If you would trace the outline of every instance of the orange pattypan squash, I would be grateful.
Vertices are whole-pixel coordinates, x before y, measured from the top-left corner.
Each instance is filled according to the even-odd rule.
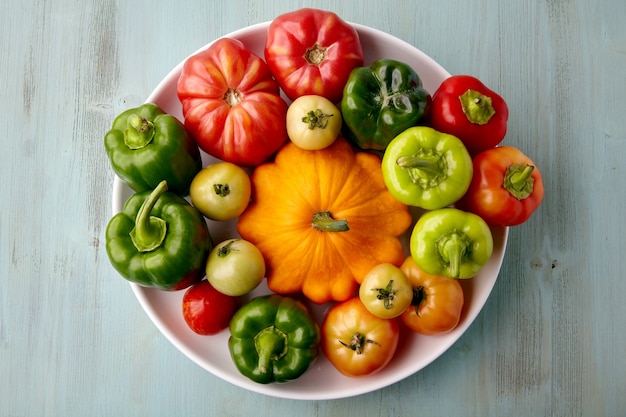
[[[251,241],[259,248],[266,260],[268,287],[273,291],[282,294],[301,292],[310,300],[319,304],[332,300],[341,301],[349,298],[368,271],[378,264],[388,262],[399,266],[405,259],[404,249],[398,237],[408,229],[412,220],[407,206],[397,201],[387,190],[382,178],[380,157],[369,153],[357,152],[342,138],[338,138],[330,147],[314,151],[301,149],[289,142],[277,154],[274,162],[268,162],[257,167],[252,174],[253,196],[249,207],[239,218],[238,231],[242,238]]]

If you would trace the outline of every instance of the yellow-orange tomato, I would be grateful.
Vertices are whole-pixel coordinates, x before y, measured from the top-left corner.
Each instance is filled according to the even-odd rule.
[[[350,377],[360,377],[373,374],[381,370],[390,362],[394,355],[399,341],[399,325],[397,319],[384,319],[376,316],[369,312],[358,296],[333,306],[326,315],[321,328],[322,351],[334,367],[343,374]]]
[[[400,268],[407,276],[413,288],[413,300],[411,305],[400,317],[401,321],[414,332],[426,335],[433,335],[447,333],[456,327],[459,323],[464,302],[464,294],[461,286],[456,279],[429,274],[420,269],[411,256],[408,256]]]

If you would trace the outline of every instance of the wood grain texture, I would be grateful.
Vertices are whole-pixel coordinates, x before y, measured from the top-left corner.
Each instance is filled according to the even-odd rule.
[[[470,2],[442,1],[227,1],[152,2],[8,0],[0,17],[0,139],[5,150],[0,195],[0,416],[239,416],[250,415],[373,416],[626,416],[626,302],[624,208],[626,201],[626,126],[624,115],[626,48],[625,3],[620,0],[536,0],[525,2],[478,0]],[[109,219],[113,177],[101,141],[117,112],[142,103],[169,70],[202,45],[229,32],[303,6],[331,9],[347,20],[378,28],[417,46],[452,72],[475,74],[507,99],[510,109],[509,133],[504,143],[517,146],[532,156],[544,175],[547,198],[529,222],[512,230],[502,270],[489,302],[466,334],[448,351],[426,369],[390,387],[358,397],[332,401],[291,401],[262,396],[237,388],[200,369],[175,348],[154,327],[123,280],[110,267],[104,249],[104,229]]]

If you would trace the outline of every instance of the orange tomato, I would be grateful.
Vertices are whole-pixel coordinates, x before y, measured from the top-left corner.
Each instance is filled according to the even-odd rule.
[[[461,286],[456,279],[429,274],[420,269],[411,256],[408,256],[400,268],[407,276],[412,285],[414,294],[412,304],[400,317],[401,322],[414,332],[426,335],[433,335],[447,333],[456,327],[459,323],[464,301],[464,294]]]

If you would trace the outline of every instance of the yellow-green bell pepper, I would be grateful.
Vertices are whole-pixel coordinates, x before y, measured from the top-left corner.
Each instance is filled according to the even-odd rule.
[[[384,182],[392,195],[398,200],[405,204],[429,210],[439,209],[453,204],[463,196],[469,187],[473,173],[473,166],[471,156],[463,144],[457,137],[439,132],[429,127],[420,126],[410,128],[401,133],[391,141],[386,150],[382,160],[382,170]]]
[[[410,239],[410,251],[411,255],[419,267],[429,274],[457,278],[470,278],[475,276],[489,260],[493,252],[493,237],[490,229],[486,222],[477,215],[454,208],[444,208],[425,213],[419,218],[412,232]]]

